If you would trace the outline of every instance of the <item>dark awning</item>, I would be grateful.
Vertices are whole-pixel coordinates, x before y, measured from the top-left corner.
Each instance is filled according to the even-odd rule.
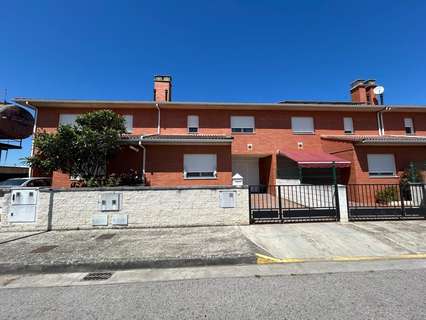
[[[333,167],[333,162],[336,168],[350,167],[351,162],[349,161],[327,153],[322,151],[305,151],[302,150],[298,151],[288,151],[284,152],[279,150],[279,155],[286,157],[296,162],[299,167],[306,168],[329,168]]]

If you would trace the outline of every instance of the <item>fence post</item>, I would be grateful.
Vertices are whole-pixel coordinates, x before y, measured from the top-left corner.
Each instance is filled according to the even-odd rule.
[[[347,186],[343,185],[337,185],[338,193],[338,202],[339,208],[337,208],[339,213],[341,223],[348,223],[349,221],[349,210],[348,205],[347,192],[346,190]]]
[[[248,196],[249,200],[248,198],[249,204],[249,224],[253,224],[254,221],[252,211],[252,201],[251,190],[251,186],[248,186]]]
[[[278,187],[278,193],[279,209],[279,215],[281,222],[283,221],[282,204],[281,191],[281,187],[280,185],[276,186]]]
[[[405,213],[405,207],[403,191],[401,187],[401,185],[397,185],[398,190],[399,188],[399,192],[401,207],[401,214],[403,218],[406,214]]]

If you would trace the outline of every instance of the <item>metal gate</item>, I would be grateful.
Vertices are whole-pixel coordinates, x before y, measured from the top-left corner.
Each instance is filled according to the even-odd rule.
[[[274,223],[320,221],[338,221],[338,204],[337,185],[269,185],[267,186],[258,185],[249,187],[250,223]]]
[[[422,184],[412,184],[401,186],[398,184],[351,184],[347,186],[347,195],[349,216],[349,220],[353,221],[366,220],[380,220],[403,219],[417,219],[426,217],[426,185]]]

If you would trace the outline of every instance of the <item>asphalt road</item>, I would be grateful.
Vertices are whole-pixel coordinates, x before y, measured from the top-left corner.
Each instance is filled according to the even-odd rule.
[[[166,319],[361,319],[425,319],[426,311],[425,301],[426,293],[426,269],[416,270],[323,274],[311,274],[287,276],[271,276],[173,281],[143,282],[124,284],[31,288],[7,288],[0,290],[0,319]]]

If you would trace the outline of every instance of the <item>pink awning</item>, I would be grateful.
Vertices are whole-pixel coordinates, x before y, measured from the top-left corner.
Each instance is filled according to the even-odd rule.
[[[307,151],[302,150],[298,151],[288,151],[284,152],[279,150],[279,155],[284,156],[296,162],[299,167],[308,168],[329,168],[333,167],[333,161],[337,168],[351,167],[351,162],[349,161],[327,153],[322,151]]]

